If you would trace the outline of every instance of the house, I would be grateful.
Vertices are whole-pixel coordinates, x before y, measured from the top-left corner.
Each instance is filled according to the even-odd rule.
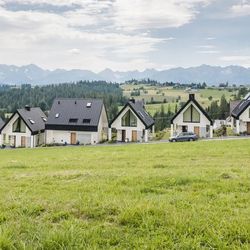
[[[223,120],[214,120],[213,125],[213,129],[216,130],[221,128],[222,126],[231,127],[231,120],[230,122],[231,118],[229,116],[227,119]]]
[[[28,147],[32,148],[36,147],[45,143],[45,123],[47,119],[45,114],[43,112],[39,107],[33,108],[27,106],[23,109],[17,109],[17,111],[13,113],[9,120],[3,126],[0,130],[1,134],[0,139],[0,144],[15,147]]]
[[[250,93],[240,102],[239,102],[237,106],[233,109],[231,113],[232,121],[232,128],[233,128],[235,133],[239,134],[244,133],[250,135]]]
[[[107,139],[108,131],[108,120],[106,110],[104,104],[102,100],[94,99],[76,99],[64,98],[54,100],[51,110],[48,116],[48,120],[45,125],[46,131],[46,144],[69,144],[73,145],[78,144],[95,144]]]
[[[113,139],[112,138],[112,130],[115,131],[116,136],[116,140],[122,142],[148,142],[149,138],[154,132],[154,125],[155,123],[153,118],[146,111],[142,102],[132,99],[124,106],[118,114],[112,121],[109,126],[109,140]]]
[[[189,94],[189,99],[185,104],[174,116],[171,120],[171,136],[177,135],[178,134],[182,132],[194,132],[198,136],[204,138],[212,138],[213,136],[213,122],[206,112],[205,111],[197,101],[194,94]]]

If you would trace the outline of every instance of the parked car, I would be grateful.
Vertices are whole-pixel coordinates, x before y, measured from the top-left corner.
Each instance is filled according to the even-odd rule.
[[[190,141],[194,141],[198,140],[198,136],[195,133],[191,132],[183,132],[181,133],[176,136],[170,137],[169,140],[171,142],[179,142]]]

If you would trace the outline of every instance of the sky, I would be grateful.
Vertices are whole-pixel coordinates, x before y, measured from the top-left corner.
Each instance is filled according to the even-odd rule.
[[[0,0],[0,64],[19,65],[35,64],[46,69],[86,69],[98,72],[108,68],[121,71],[134,70],[142,70],[153,68],[160,70],[178,67],[189,67],[198,66],[203,64],[224,66],[231,65],[238,65],[250,68],[250,0],[98,0]]]

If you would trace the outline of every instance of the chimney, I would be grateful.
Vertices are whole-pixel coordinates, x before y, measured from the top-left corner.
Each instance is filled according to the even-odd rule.
[[[195,94],[189,94],[189,100],[195,100]]]
[[[25,105],[25,109],[26,111],[30,111],[31,109],[29,105]]]
[[[135,99],[133,98],[129,100],[131,101],[129,102],[135,103]]]

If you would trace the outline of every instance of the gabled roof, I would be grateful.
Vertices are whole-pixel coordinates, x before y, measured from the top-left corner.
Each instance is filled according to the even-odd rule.
[[[171,120],[171,124],[173,124],[174,119],[188,106],[191,102],[195,104],[195,105],[204,115],[209,120],[211,125],[213,125],[213,121],[212,120],[207,113],[197,101],[196,102],[195,96],[194,94],[190,94],[189,97],[189,99],[181,109],[175,114]]]
[[[238,119],[241,114],[250,106],[250,93],[235,107],[231,113],[231,114],[234,118]]]
[[[114,119],[110,122],[110,126],[111,126],[113,122],[117,119],[124,110],[129,106],[131,109],[135,114],[142,122],[145,126],[147,128],[149,128],[153,126],[155,122],[154,120],[145,109],[143,103],[139,101],[136,101],[132,100],[126,103],[126,104]]]
[[[39,107],[31,108],[27,107],[23,109],[17,109],[17,111],[11,116],[9,120],[1,129],[1,132],[8,123],[14,116],[14,115],[18,114],[22,119],[33,135],[34,135],[40,132],[44,132],[45,128],[45,122],[44,117],[46,120],[46,116],[43,112]]]
[[[54,100],[51,110],[48,116],[48,119],[45,126],[47,130],[63,130],[84,131],[97,131],[99,122],[104,105],[102,100],[98,99],[87,99],[59,98]]]
[[[3,127],[4,123],[4,122],[1,118],[0,116],[0,129]]]

